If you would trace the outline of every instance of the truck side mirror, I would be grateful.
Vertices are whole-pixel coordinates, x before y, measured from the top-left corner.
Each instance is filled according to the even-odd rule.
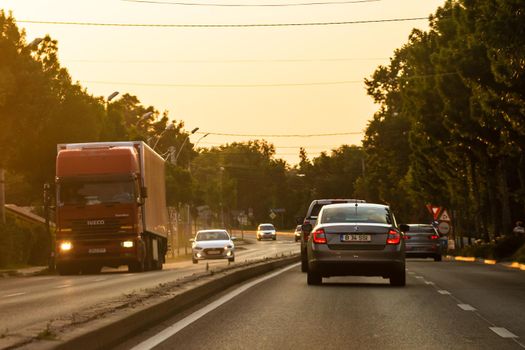
[[[148,192],[147,187],[143,187],[145,186],[141,187],[141,197],[143,198],[147,198],[148,196]]]
[[[304,223],[306,224],[302,224],[301,227],[303,232],[310,233],[312,231],[313,227],[310,223]]]

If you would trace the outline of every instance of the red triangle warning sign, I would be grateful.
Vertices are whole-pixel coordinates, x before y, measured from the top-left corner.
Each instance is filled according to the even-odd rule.
[[[440,221],[451,221],[451,219],[446,209],[444,209],[439,218]]]
[[[434,218],[436,220],[441,210],[441,208],[436,206],[431,206],[431,210]]]

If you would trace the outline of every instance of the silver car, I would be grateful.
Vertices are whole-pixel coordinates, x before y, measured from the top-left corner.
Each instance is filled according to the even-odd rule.
[[[213,229],[215,230],[204,230],[198,231],[194,239],[189,239],[192,243],[192,260],[195,265],[199,260],[208,259],[227,259],[232,263],[235,259],[235,247],[233,241],[236,237],[231,237],[226,230]]]
[[[442,241],[436,229],[432,225],[422,224],[409,224],[404,236],[406,248],[406,253],[407,257],[425,258],[430,257],[437,261],[442,261]]]
[[[380,276],[390,279],[390,284],[396,286],[404,286],[406,282],[405,271],[405,244],[400,230],[397,226],[394,215],[386,205],[363,203],[328,204],[322,208],[319,214],[316,226],[312,228],[311,224],[303,224],[303,230],[311,232],[307,244],[307,257],[308,261],[307,282],[310,285],[322,284],[322,277],[355,275],[366,276]]]
[[[260,241],[260,240],[265,239],[269,239],[276,240],[276,230],[272,223],[265,223],[264,224],[260,224],[257,229],[256,235],[256,239]]]

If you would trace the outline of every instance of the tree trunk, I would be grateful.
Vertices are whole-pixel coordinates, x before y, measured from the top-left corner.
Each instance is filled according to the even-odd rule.
[[[510,234],[512,230],[511,216],[510,203],[510,197],[507,179],[507,172],[504,159],[500,158],[498,165],[498,188],[500,193],[501,203],[501,212],[502,226],[503,234]]]

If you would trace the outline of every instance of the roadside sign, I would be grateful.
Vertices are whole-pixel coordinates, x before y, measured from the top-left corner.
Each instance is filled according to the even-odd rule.
[[[430,204],[427,204],[426,207],[429,212],[433,215],[434,220],[437,220],[439,215],[441,211],[441,207]]]
[[[271,211],[269,215],[269,216],[272,220],[276,218],[277,215],[272,211]]]
[[[441,214],[439,218],[440,221],[451,221],[451,219],[446,209],[444,209]]]
[[[439,223],[438,228],[439,233],[443,235],[447,235],[450,231],[451,227],[449,223],[445,221],[443,221]]]

